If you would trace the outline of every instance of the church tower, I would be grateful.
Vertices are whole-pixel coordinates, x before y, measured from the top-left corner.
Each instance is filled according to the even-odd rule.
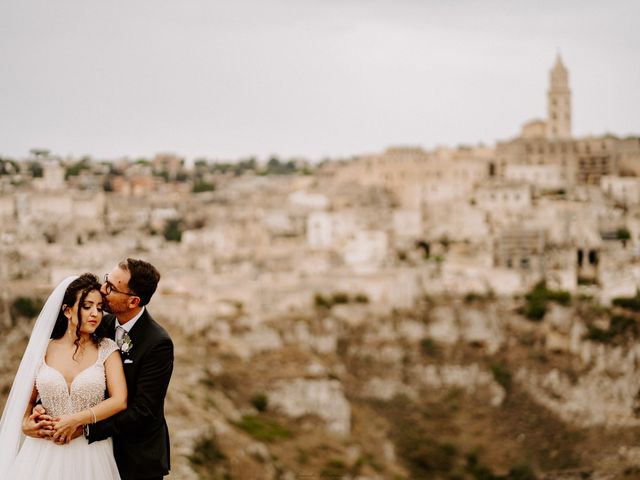
[[[558,53],[554,67],[550,70],[550,84],[548,92],[548,109],[547,132],[547,138],[552,139],[566,139],[571,138],[571,93],[568,82],[568,71],[562,62],[563,61]]]

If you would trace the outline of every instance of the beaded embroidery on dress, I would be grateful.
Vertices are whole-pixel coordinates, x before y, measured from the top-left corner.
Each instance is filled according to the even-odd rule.
[[[12,467],[5,478],[36,480],[120,480],[113,453],[111,438],[90,444],[81,436],[64,445],[57,445],[49,440],[27,437],[24,442]],[[55,417],[88,409],[104,400],[106,385],[104,362],[118,347],[114,341],[104,337],[99,344],[98,357],[95,363],[79,373],[69,386],[62,374],[43,360],[36,375],[36,387],[43,406],[49,415]]]

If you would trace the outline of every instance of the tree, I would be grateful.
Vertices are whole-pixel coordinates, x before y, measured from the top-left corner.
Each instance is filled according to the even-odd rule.
[[[164,236],[167,241],[171,241],[180,242],[182,235],[181,220],[177,219],[172,219],[167,221],[164,231]]]
[[[38,158],[43,157],[48,157],[50,154],[50,150],[42,148],[32,148],[31,150],[30,148],[30,153],[34,156]]]
[[[44,170],[40,162],[36,161],[34,161],[29,163],[29,170],[33,178],[39,178],[43,177],[43,174]]]
[[[197,180],[194,184],[192,190],[193,193],[198,193],[210,191],[214,191],[215,189],[215,185],[211,183],[204,180]]]
[[[617,239],[622,241],[623,246],[626,246],[627,241],[631,239],[631,236],[629,230],[625,227],[621,228],[619,228],[616,233]]]

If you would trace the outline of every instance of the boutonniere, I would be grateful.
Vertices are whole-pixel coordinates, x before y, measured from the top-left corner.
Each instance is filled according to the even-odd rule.
[[[121,353],[126,354],[130,353],[131,350],[133,346],[133,343],[128,333],[126,332],[125,332],[122,339],[122,345],[121,343],[120,349]]]

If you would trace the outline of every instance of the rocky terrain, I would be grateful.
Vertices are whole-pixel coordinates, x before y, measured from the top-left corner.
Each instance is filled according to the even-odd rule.
[[[176,364],[166,406],[172,437],[172,479],[427,479],[640,478],[640,422],[633,412],[640,382],[635,368],[640,358],[638,316],[633,298],[605,309],[586,296],[571,298],[541,289],[524,298],[496,298],[480,296],[424,298],[411,309],[382,314],[362,299],[339,292],[325,298],[309,298],[309,307],[274,317],[257,317],[239,308],[217,313],[207,322],[173,324],[159,312],[153,314],[167,325],[176,343]],[[12,307],[13,316],[2,320],[0,376],[3,402],[32,324]]]

